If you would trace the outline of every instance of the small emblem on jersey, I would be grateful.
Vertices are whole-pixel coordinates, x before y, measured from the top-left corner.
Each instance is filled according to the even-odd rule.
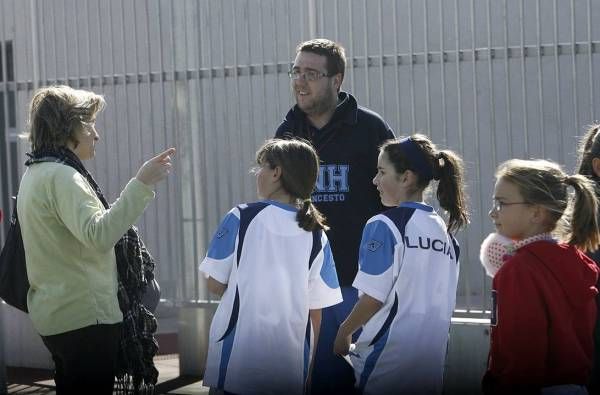
[[[367,243],[367,247],[369,251],[374,252],[380,247],[384,244],[383,243],[379,241],[373,239]]]
[[[497,306],[497,291],[492,289],[491,294],[491,302],[492,306],[490,322],[491,326],[496,326],[497,324],[498,319],[497,314],[498,313]]]
[[[215,236],[219,239],[223,237],[229,232],[228,229],[223,227],[224,228],[219,229]]]

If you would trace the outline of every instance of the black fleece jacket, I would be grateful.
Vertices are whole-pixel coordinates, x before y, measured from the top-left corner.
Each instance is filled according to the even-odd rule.
[[[356,99],[345,91],[338,94],[338,105],[331,120],[321,129],[314,128],[305,114],[296,105],[290,110],[276,132],[275,137],[282,138],[300,137],[310,141],[318,152],[321,162],[317,186],[312,196],[313,203],[326,217],[328,225],[332,228],[327,232],[335,261],[340,286],[351,286],[358,269],[358,254],[362,231],[367,220],[383,210],[378,192],[372,182],[377,170],[378,147],[386,140],[394,137],[394,133],[383,119],[376,113],[366,108],[358,106]]]

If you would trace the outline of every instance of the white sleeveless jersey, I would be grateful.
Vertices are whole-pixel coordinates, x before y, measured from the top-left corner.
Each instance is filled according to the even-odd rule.
[[[221,283],[228,284],[210,327],[208,354],[204,385],[235,393],[254,394],[303,394],[311,353],[311,329],[308,309],[319,309],[339,303],[342,299],[330,246],[324,231],[309,232],[300,228],[296,220],[297,209],[271,200],[237,206],[227,214],[213,238],[205,258],[200,265],[200,270]]]
[[[420,203],[407,202],[370,219],[365,226],[359,252],[359,271],[353,284],[360,291],[384,303],[382,307],[364,326],[351,357],[355,371],[356,385],[360,392],[366,394],[439,394],[442,390],[444,365],[451,317],[454,309],[459,270],[458,263],[459,248],[455,240],[446,230],[446,225],[432,207]]]

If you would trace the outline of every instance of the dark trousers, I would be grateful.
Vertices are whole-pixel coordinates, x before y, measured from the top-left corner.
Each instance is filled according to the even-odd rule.
[[[354,384],[355,380],[353,368],[341,357],[333,353],[333,344],[340,325],[347,317],[358,300],[358,291],[352,287],[341,287],[343,302],[333,306],[322,309],[322,318],[319,338],[317,345],[314,364],[312,374],[312,380],[311,395],[336,395],[340,394],[347,395],[354,393]],[[353,342],[358,338],[358,332],[353,335]]]
[[[55,371],[56,395],[83,394],[112,394],[115,376],[119,342],[121,335],[121,323],[115,324],[99,324],[51,336],[42,336],[42,340],[50,352],[55,364]]]

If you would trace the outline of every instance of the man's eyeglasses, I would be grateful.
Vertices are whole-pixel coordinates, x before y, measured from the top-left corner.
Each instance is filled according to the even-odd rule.
[[[509,202],[503,202],[499,200],[494,199],[492,204],[492,208],[491,211],[493,212],[497,212],[501,211],[504,206],[516,205],[521,204],[531,204],[528,202],[513,202],[507,203]]]
[[[307,81],[315,81],[320,79],[324,77],[331,77],[327,73],[319,72],[315,70],[308,70],[304,72],[301,72],[297,70],[292,70],[288,72],[288,76],[289,76],[291,80],[297,80],[302,78],[306,80]]]

